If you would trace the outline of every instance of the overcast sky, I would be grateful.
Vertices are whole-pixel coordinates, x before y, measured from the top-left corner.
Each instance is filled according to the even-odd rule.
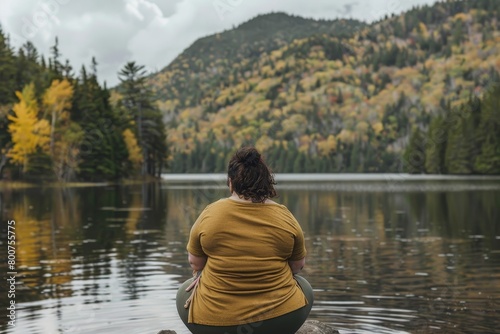
[[[41,54],[48,55],[56,36],[59,38],[59,47],[63,60],[68,59],[77,72],[83,64],[89,64],[93,55],[97,58],[99,78],[110,86],[117,84],[117,73],[126,62],[132,60],[144,65],[151,71],[160,70],[197,39],[238,25],[260,14],[279,11],[311,18],[354,18],[370,22],[392,13],[400,13],[416,5],[431,4],[436,0],[260,0],[0,0],[0,23],[4,31],[10,34],[12,44],[17,48],[28,40],[32,41]]]

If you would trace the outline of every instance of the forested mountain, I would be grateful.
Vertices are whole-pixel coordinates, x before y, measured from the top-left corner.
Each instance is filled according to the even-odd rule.
[[[178,99],[183,107],[194,106],[198,104],[203,93],[202,90],[204,85],[223,85],[228,86],[231,82],[238,83],[238,77],[258,65],[259,56],[263,53],[267,53],[287,45],[296,39],[305,38],[319,34],[327,34],[345,38],[365,26],[364,23],[354,20],[338,20],[332,21],[307,19],[282,13],[273,13],[259,16],[233,29],[215,35],[202,38],[189,47],[151,81],[159,99]]]
[[[500,1],[490,0],[447,1],[414,9],[369,25],[354,21],[313,21],[278,13],[260,16],[232,30],[204,38],[196,42],[163,70],[148,78],[167,123],[168,144],[170,151],[169,170],[175,172],[206,172],[223,171],[229,155],[238,146],[251,143],[264,152],[276,172],[386,172],[471,173],[500,173],[500,116],[492,104],[498,103],[497,73],[500,69]],[[465,139],[471,148],[466,150],[461,144]],[[469,162],[467,168],[462,167],[464,159]]]

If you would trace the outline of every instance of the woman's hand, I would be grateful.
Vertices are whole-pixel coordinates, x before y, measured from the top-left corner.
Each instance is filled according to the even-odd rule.
[[[196,256],[188,252],[188,261],[192,269],[196,271],[202,271],[207,261],[207,257],[205,256],[201,256],[203,257]]]
[[[296,274],[300,272],[303,268],[305,264],[305,258],[303,258],[303,259],[295,261],[288,261],[288,263],[291,269],[293,274]]]

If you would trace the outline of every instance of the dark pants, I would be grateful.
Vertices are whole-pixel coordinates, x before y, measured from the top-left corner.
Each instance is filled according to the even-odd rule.
[[[184,308],[185,301],[189,298],[191,292],[184,291],[194,279],[193,277],[182,284],[177,293],[176,302],[179,315],[181,319],[188,328],[194,334],[271,334],[275,333],[286,334],[293,334],[299,329],[306,320],[312,307],[314,300],[313,291],[311,286],[307,280],[300,276],[296,275],[294,277],[303,291],[308,303],[307,305],[299,309],[277,317],[261,321],[245,324],[230,326],[213,326],[188,323],[188,309]]]

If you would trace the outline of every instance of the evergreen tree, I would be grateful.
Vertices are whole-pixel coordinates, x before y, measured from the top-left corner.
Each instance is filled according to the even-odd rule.
[[[295,160],[293,166],[293,173],[302,173],[306,171],[306,156],[303,152],[300,152],[296,155]]]
[[[57,77],[60,78],[62,75],[63,70],[63,66],[60,60],[61,55],[59,50],[59,46],[58,37],[56,37],[55,40],[55,44],[51,47],[52,59],[52,68],[51,68]]]
[[[480,122],[477,133],[478,143],[478,155],[475,159],[474,164],[474,170],[479,173],[486,174],[500,174],[500,86],[498,74],[494,78],[494,83],[488,92],[484,97],[481,104],[481,111]]]
[[[64,65],[61,68],[64,78],[69,79],[73,79],[74,74],[72,71],[73,69],[68,59],[66,59],[66,61]]]
[[[411,136],[409,143],[405,151],[404,156],[404,170],[409,173],[414,174],[419,174],[424,173],[426,160],[425,149],[425,136],[417,125]]]
[[[0,26],[0,92],[0,105],[11,103],[15,101],[15,77],[16,73],[15,60],[13,52],[11,47],[3,31]]]
[[[339,104],[343,104],[344,102],[344,98],[343,96],[342,91],[339,87],[338,91],[337,100],[338,105]]]
[[[425,169],[426,173],[433,174],[441,174],[445,172],[444,165],[444,157],[446,146],[447,135],[447,131],[446,126],[441,116],[437,116],[432,119],[429,127],[428,136],[428,140],[425,146]]]
[[[25,86],[33,82],[35,85],[35,90],[38,96],[40,96],[45,88],[42,82],[42,68],[38,63],[39,59],[39,55],[34,45],[30,42],[26,42],[19,50],[16,63],[16,87],[19,91]]]
[[[460,109],[453,112],[448,113],[446,122],[448,123],[448,137],[446,145],[446,150],[444,160],[446,169],[448,173],[457,174],[468,174],[472,173],[474,168],[473,163],[478,153],[477,140],[477,130],[481,115],[481,109],[479,101],[476,97],[471,97],[467,103],[462,105]]]
[[[362,155],[361,148],[361,144],[359,140],[356,140],[352,146],[351,151],[350,149],[349,162],[348,171],[351,172],[360,172],[361,160],[362,160],[361,155]]]
[[[465,31],[464,22],[460,19],[456,21],[455,21],[452,28],[452,40],[454,45],[460,45],[461,42],[465,40]]]
[[[471,126],[471,124],[463,115],[464,110],[462,109],[462,112],[454,111],[448,113],[446,122],[449,124],[444,161],[446,172],[452,174],[470,174],[472,171],[472,165],[471,156],[473,148],[474,139],[473,136],[474,130]],[[467,108],[464,106],[461,108]]]
[[[7,152],[10,150],[12,139],[8,130],[8,117],[7,119],[8,109],[6,108],[0,108],[0,179],[2,179],[3,175],[4,168],[6,167],[8,161]]]
[[[94,74],[88,75],[86,68],[82,66],[80,76],[75,85],[72,110],[71,112],[73,120],[79,124],[84,133],[80,149],[80,162],[78,166],[78,176],[85,180],[113,180],[129,175],[134,168],[135,158],[127,159],[129,154],[125,140],[133,141],[130,136],[124,135],[126,121],[115,112],[109,102],[109,93],[107,89],[100,86]]]
[[[160,173],[167,156],[166,137],[165,128],[161,113],[154,105],[152,99],[152,92],[146,85],[146,72],[143,65],[138,65],[134,62],[128,62],[119,73],[119,78],[122,84],[122,90],[123,96],[122,105],[127,112],[134,125],[139,145],[141,148],[144,162],[141,171],[141,176],[150,175],[159,176]]]

